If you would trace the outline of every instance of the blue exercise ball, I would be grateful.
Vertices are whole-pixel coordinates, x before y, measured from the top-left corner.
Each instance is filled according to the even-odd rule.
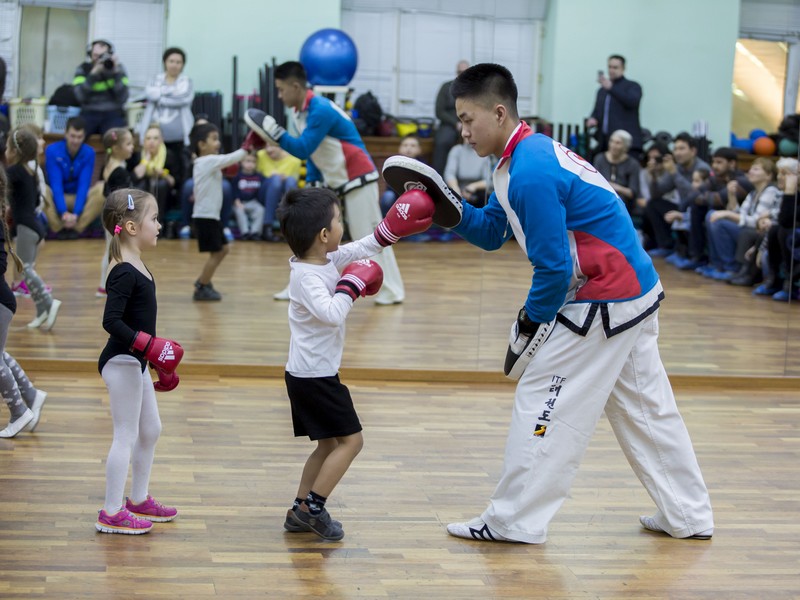
[[[768,135],[765,130],[759,129],[753,129],[749,134],[749,139],[753,141],[754,141],[762,137],[766,137]]]
[[[330,85],[343,86],[348,84],[352,79],[356,71],[358,60],[358,55],[356,47],[351,37],[341,30],[330,28],[326,28],[313,33],[304,43],[300,52],[300,61],[306,70],[308,81],[313,85]]]

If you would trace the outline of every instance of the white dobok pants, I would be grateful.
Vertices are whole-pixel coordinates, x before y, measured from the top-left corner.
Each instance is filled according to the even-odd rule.
[[[658,351],[658,310],[637,324],[609,338],[605,334],[599,310],[584,337],[558,322],[551,336],[533,358],[518,382],[501,478],[482,517],[491,528],[509,539],[530,543],[545,543],[549,523],[567,496],[580,462],[603,410],[628,461],[656,505],[655,522],[674,537],[686,537],[713,527],[713,519],[709,496],[686,428],[679,411]]]
[[[376,181],[350,191],[345,196],[345,219],[352,239],[356,240],[371,234],[382,220],[379,202],[379,189]],[[371,258],[381,266],[384,278],[382,287],[375,299],[387,303],[404,301],[405,296],[404,285],[402,279],[392,247],[388,246],[380,253]]]

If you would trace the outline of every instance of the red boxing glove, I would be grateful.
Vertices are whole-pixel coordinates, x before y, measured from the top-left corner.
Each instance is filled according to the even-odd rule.
[[[342,272],[342,276],[336,287],[336,293],[346,293],[354,302],[359,296],[374,295],[379,291],[383,281],[383,272],[380,266],[376,262],[366,259],[350,263]]]
[[[158,376],[158,381],[154,382],[154,389],[158,392],[164,392],[174,390],[178,385],[180,380],[178,374],[175,372],[168,372],[151,364]]]
[[[400,238],[426,231],[431,226],[436,205],[428,194],[420,190],[412,189],[400,195],[374,233],[377,240],[384,247],[396,243]]]
[[[182,359],[184,352],[181,346],[176,342],[162,338],[154,337],[149,334],[139,331],[135,337],[131,349],[139,352],[149,361],[153,364],[154,368],[161,369],[169,373],[174,372]]]
[[[253,131],[249,131],[243,141],[241,145],[241,149],[248,151],[256,151],[262,149],[266,147],[266,142],[259,136]]]

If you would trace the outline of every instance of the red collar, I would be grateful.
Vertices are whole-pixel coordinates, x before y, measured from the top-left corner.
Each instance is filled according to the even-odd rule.
[[[523,139],[533,134],[533,132],[529,125],[525,121],[520,121],[513,132],[508,141],[496,168],[500,168],[506,160],[510,158],[518,143]]]
[[[306,111],[311,100],[314,96],[314,93],[312,89],[308,89],[306,95],[303,105],[300,111],[298,112]]]

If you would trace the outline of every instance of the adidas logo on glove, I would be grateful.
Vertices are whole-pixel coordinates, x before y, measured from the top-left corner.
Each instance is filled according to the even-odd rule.
[[[175,360],[174,349],[173,345],[168,341],[164,345],[164,346],[159,356],[159,362],[170,361]]]
[[[410,203],[396,203],[397,212],[404,220],[408,220],[409,216]]]

